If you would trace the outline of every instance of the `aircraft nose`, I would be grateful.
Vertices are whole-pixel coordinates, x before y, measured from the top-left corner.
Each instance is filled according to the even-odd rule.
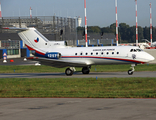
[[[156,59],[151,55],[148,56],[149,61],[152,61]]]

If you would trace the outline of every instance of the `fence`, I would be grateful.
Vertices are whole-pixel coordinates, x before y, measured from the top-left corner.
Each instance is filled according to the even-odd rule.
[[[91,39],[87,41],[89,47],[90,46],[115,46],[116,44],[115,42],[114,44],[114,39],[95,39],[97,40],[93,39]],[[77,46],[80,47],[81,45],[81,47],[85,46],[86,42],[85,44],[85,40],[77,40]]]

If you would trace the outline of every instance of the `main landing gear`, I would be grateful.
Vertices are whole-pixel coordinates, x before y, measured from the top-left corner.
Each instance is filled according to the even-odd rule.
[[[75,71],[76,71],[74,67],[69,67],[71,68],[67,68],[65,71],[65,74],[68,76],[72,76],[74,72]]]
[[[131,64],[131,67],[130,68],[132,69],[128,70],[128,75],[132,75],[135,70],[134,67],[137,65],[135,64]]]
[[[85,74],[89,74],[90,70],[90,67],[83,67],[82,69],[82,73]]]
[[[68,76],[72,76],[75,71],[76,71],[74,67],[69,67],[71,68],[68,68],[65,70],[65,74]],[[85,74],[89,74],[90,72],[90,68],[92,67],[88,66],[87,67],[83,67],[82,69],[82,73]]]

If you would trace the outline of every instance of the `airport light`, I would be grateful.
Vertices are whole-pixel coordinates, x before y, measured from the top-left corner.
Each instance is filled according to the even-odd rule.
[[[1,7],[1,2],[0,5],[0,19],[2,19]]]
[[[32,10],[30,6],[30,18],[32,18]]]
[[[115,4],[116,14],[116,44],[118,47],[118,25],[117,12],[117,0],[115,0]]]
[[[84,0],[84,4],[85,12],[85,37],[86,47],[88,47],[87,32],[87,23],[86,10],[86,0]]]
[[[136,12],[136,46],[138,46],[138,28],[137,15],[137,0],[135,0]]]
[[[150,2],[150,36],[151,46],[152,44],[152,5],[151,7],[152,4]]]

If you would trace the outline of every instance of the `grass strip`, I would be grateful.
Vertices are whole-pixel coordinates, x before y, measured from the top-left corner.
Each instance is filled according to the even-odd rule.
[[[1,65],[0,68],[0,73],[12,73],[16,72],[17,73],[44,73],[57,72],[61,72],[65,73],[64,72],[66,68],[56,68],[49,66],[43,66],[45,65],[37,66],[32,65],[30,66],[7,66]],[[91,72],[120,72],[127,71],[129,70],[131,65],[97,65],[93,65],[91,69]],[[156,71],[156,64],[145,64],[143,65],[139,65],[135,67],[135,70],[138,71]],[[77,71],[81,71],[83,69],[81,68],[76,68]]]
[[[50,98],[57,97],[84,98],[156,98],[156,78],[98,78],[96,81],[96,78],[39,78],[41,79],[35,78],[29,78],[31,79],[25,78],[1,78],[0,81],[0,98],[13,98],[11,97],[22,98],[28,97],[33,98]]]

